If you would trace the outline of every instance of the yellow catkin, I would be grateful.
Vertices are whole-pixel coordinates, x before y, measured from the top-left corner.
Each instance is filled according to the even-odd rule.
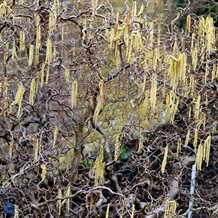
[[[65,82],[68,86],[69,85],[70,79],[70,73],[69,69],[65,69],[65,74],[64,72],[65,76]]]
[[[54,5],[54,12],[57,17],[57,13],[58,15],[60,12],[60,4],[59,0],[54,0],[53,7]]]
[[[158,58],[160,55],[160,51],[161,37],[161,28],[159,24],[158,26],[157,39],[157,48]]]
[[[99,98],[100,98],[99,101],[100,99],[101,108],[102,110],[104,106],[104,102],[105,90],[105,86],[103,81],[102,80],[99,84],[99,95],[100,93]]]
[[[25,89],[22,83],[20,81],[18,84],[17,94],[16,92],[15,100],[12,102],[12,106],[16,105],[17,104],[19,108],[18,107],[17,118],[19,118],[21,114],[21,106],[23,98],[23,97],[25,90]]]
[[[141,153],[143,148],[143,141],[140,137],[138,148],[137,153]]]
[[[130,39],[129,32],[127,24],[126,25],[124,31],[124,41],[126,48],[129,48],[129,43]],[[128,49],[126,49],[126,53],[125,51],[126,57],[128,54]]]
[[[12,140],[9,145],[9,159],[12,160],[13,154],[13,146],[14,144]]]
[[[57,140],[58,136],[58,132],[59,130],[57,126],[56,126],[54,130],[53,137],[53,149],[55,147]]]
[[[40,48],[41,44],[41,26],[39,26],[41,25],[37,26],[36,41],[36,46],[37,44]]]
[[[128,50],[128,55],[127,60],[129,64],[131,61],[132,56],[133,42],[133,36],[130,37],[130,42]]]
[[[133,46],[136,52],[138,52],[143,48],[143,44],[142,37],[140,31],[137,31],[133,38],[134,39],[133,44]]]
[[[17,41],[13,40],[12,51],[12,60],[14,60],[18,58],[16,50],[16,42]]]
[[[95,181],[95,186],[102,185],[104,184],[104,173],[105,163],[103,162],[104,156],[104,147],[102,144],[100,147],[100,151],[98,156],[95,161],[93,168],[94,169]]]
[[[208,51],[215,48],[216,35],[215,31],[216,32],[214,24],[213,18],[209,16],[208,15],[205,22],[206,34],[206,45],[207,51]]]
[[[66,166],[66,171],[68,174],[72,166],[72,162],[74,158],[75,153],[74,148],[71,148],[67,153],[66,160],[66,164],[65,162]],[[72,144],[74,146],[75,145],[74,140],[71,140],[71,142],[69,146],[72,147]]]
[[[47,172],[47,168],[45,164],[41,164],[41,171],[42,169],[41,174],[41,182],[45,180]]]
[[[117,161],[119,157],[120,153],[120,140],[118,135],[116,139],[115,146],[114,157],[115,161]]]
[[[182,37],[182,47],[181,45],[182,49],[181,49],[183,53],[186,49],[186,41],[185,37]]]
[[[49,78],[50,72],[50,65],[47,65],[46,76],[45,81],[45,85],[48,85]]]
[[[154,39],[154,22],[150,22],[149,25],[150,34],[148,35],[150,35],[148,43],[148,48],[153,49]]]
[[[193,95],[193,93],[195,89],[195,79],[193,75],[190,76],[189,88],[190,90],[189,89],[190,95]],[[190,107],[190,109],[191,109],[191,108]]]
[[[164,155],[161,167],[161,173],[163,174],[165,171],[166,166],[167,162],[168,152],[168,144],[165,149]]]
[[[190,129],[188,129],[186,136],[185,142],[185,146],[187,146],[189,142],[190,138]]]
[[[52,46],[52,42],[49,38],[47,41],[46,56],[46,63],[49,64],[52,62],[53,58]]]
[[[61,40],[63,43],[64,39],[65,30],[63,25],[61,28]],[[107,30],[108,30],[108,29],[107,28]]]
[[[197,146],[198,140],[198,128],[195,128],[194,137],[194,138],[193,144],[195,151]]]
[[[185,80],[186,76],[187,61],[187,58],[185,53],[182,53],[180,56],[180,78],[183,82]]]
[[[97,7],[99,0],[94,0],[90,1],[92,2],[92,7],[95,8]]]
[[[134,205],[133,203],[132,208],[131,218],[134,218],[135,210],[135,203]]]
[[[137,15],[138,16],[139,16],[144,13],[145,8],[144,4],[142,4]]]
[[[196,70],[198,61],[198,49],[197,45],[191,50],[192,61],[192,65],[194,72]]]
[[[191,17],[192,16],[188,15],[186,21],[186,26],[185,35],[188,36],[189,36],[191,27]]]
[[[66,191],[65,197],[69,197],[66,199],[66,209],[69,213],[70,207],[70,200],[69,196],[71,195],[71,187],[69,184]]]
[[[35,49],[35,56],[34,60],[36,65],[39,64],[40,50],[40,46],[39,48],[38,44],[36,44]]]
[[[105,218],[109,218],[109,217],[110,203],[109,205],[108,203],[107,208]]]
[[[158,50],[159,49],[155,48],[153,58],[153,70],[156,71],[157,69],[158,57],[159,59],[158,54]]]
[[[181,144],[181,139],[180,137],[177,143],[177,156],[178,158],[180,151],[181,153],[181,148],[182,142]]]
[[[49,28],[50,34],[53,34],[56,30],[56,17],[54,13],[53,12],[52,10],[49,14]]]
[[[177,204],[175,200],[171,201],[167,200],[165,201],[165,205],[164,218],[171,218],[175,217],[176,210],[177,206]]]
[[[147,75],[148,74],[144,73],[144,77],[142,85],[142,92],[145,93],[146,86],[147,76]]]
[[[133,15],[133,16],[137,16],[137,1],[134,1],[133,4],[133,9],[132,7]]]
[[[178,108],[179,102],[179,100],[176,96],[174,102],[172,105],[172,107],[170,117],[170,123],[173,124],[174,124],[174,122],[175,116]]]
[[[172,53],[175,54],[179,51],[178,46],[177,38],[175,37],[173,48],[173,49]]]
[[[101,110],[101,106],[102,106],[101,100],[98,100],[97,105],[94,112],[93,119],[94,123],[97,123],[97,120]]]
[[[75,108],[77,106],[77,102],[78,88],[78,83],[76,79],[75,82],[74,80],[72,84],[71,97],[71,102],[72,108]]]
[[[38,64],[39,62],[40,53],[41,41],[41,26],[39,26],[41,25],[37,26],[36,41],[35,50],[35,64]]]
[[[196,164],[197,170],[201,170],[202,168],[203,154],[203,147],[201,143],[200,144],[198,147],[196,158]]]
[[[25,33],[22,31],[20,31],[20,50],[21,52],[25,50]]]
[[[62,202],[61,200],[57,200],[57,204],[56,206],[58,209],[58,213],[60,217],[61,212]],[[62,198],[63,196],[62,195],[62,191],[60,187],[58,190],[58,195],[57,196],[58,198]]]
[[[46,64],[42,63],[41,70],[41,87],[43,87],[44,83],[44,77],[45,65]]]
[[[29,104],[34,105],[34,100],[36,93],[37,89],[36,91],[36,78],[33,78],[30,85],[30,89],[29,100]]]
[[[155,111],[157,98],[157,74],[153,73],[152,78],[151,85],[150,96],[150,100],[151,106],[153,111]]]
[[[114,49],[114,40],[115,34],[115,30],[113,27],[112,30],[110,32],[110,36],[109,40],[110,44],[109,42],[109,47],[110,49]]]
[[[206,23],[204,16],[203,18],[202,16],[199,22],[198,29],[198,35],[199,37],[203,37],[205,33]]]
[[[199,95],[196,100],[195,102],[194,109],[194,117],[196,121],[199,119],[200,109],[200,102],[201,98],[200,100],[200,95]]]
[[[34,14],[34,19],[36,27],[38,27],[40,24],[40,17],[38,11],[35,11]]]
[[[203,159],[205,160],[207,167],[209,164],[210,151],[211,143],[211,135],[209,135],[206,139],[204,143],[204,155]]]
[[[19,213],[20,210],[19,209],[18,205],[15,204],[14,207],[14,218],[20,218]]]
[[[31,66],[33,62],[34,52],[34,45],[30,44],[29,47],[29,56],[28,65]]]
[[[35,163],[38,159],[39,147],[39,140],[37,139],[34,144],[34,161]]]

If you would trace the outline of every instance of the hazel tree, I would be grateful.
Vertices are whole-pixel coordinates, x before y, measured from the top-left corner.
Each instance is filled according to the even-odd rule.
[[[217,158],[217,115],[215,110],[217,102],[217,80],[218,72],[216,30],[213,19],[210,15],[199,17],[193,14],[187,15],[185,29],[181,30],[177,28],[177,23],[187,8],[180,9],[169,24],[166,11],[158,17],[147,16],[148,3],[125,2],[122,9],[117,11],[109,1],[31,1],[3,1],[0,5],[0,77],[1,126],[0,130],[1,150],[0,160],[2,174],[0,178],[1,183],[0,194],[4,202],[9,198],[13,202],[15,217],[24,217],[31,214],[37,217],[51,216],[104,217],[116,216],[127,217],[155,217],[159,216],[170,217],[204,213],[209,216],[218,213],[213,194],[204,197],[201,183],[209,171],[215,178],[207,178],[214,189],[217,170],[215,162]]]

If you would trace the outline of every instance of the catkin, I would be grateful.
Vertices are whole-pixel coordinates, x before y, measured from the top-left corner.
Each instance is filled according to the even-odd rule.
[[[100,147],[100,151],[98,156],[95,161],[93,168],[94,169],[95,181],[95,186],[102,185],[103,185],[104,181],[104,173],[105,163],[103,162],[104,156],[104,147],[102,144]]]
[[[35,45],[31,44],[29,46],[29,56],[28,65],[31,66],[33,62],[34,52],[34,46]]]
[[[38,159],[39,147],[39,140],[37,139],[34,144],[34,161],[35,163]]]
[[[17,41],[13,40],[12,51],[12,60],[16,60],[14,59],[18,58],[16,50],[16,42]]]
[[[72,108],[75,108],[77,105],[77,98],[78,92],[77,94],[78,90],[78,84],[77,80],[75,80],[72,85],[71,96],[71,102]]]
[[[196,158],[196,164],[197,170],[201,170],[202,168],[203,153],[203,147],[201,143],[200,144],[198,147]]]
[[[188,36],[189,36],[191,27],[191,17],[192,16],[188,15],[186,21],[186,26],[185,35]]]
[[[57,140],[58,136],[58,132],[59,130],[57,126],[56,126],[54,130],[53,136],[54,134],[53,139],[53,149],[55,147]]]
[[[157,98],[157,74],[153,73],[152,78],[151,84],[150,99],[151,106],[153,111],[155,111]]]
[[[49,64],[52,62],[53,58],[52,46],[52,42],[49,38],[47,41],[46,56],[46,63]]]
[[[166,200],[165,203],[165,207],[164,218],[170,218],[175,217],[176,210],[177,206],[177,204],[175,200],[169,201],[170,200]]]
[[[25,33],[22,31],[20,31],[20,50],[21,52],[25,50]]]
[[[120,151],[120,142],[119,138],[121,137],[117,136],[115,144],[114,158],[116,162],[117,161],[119,157]]]
[[[33,78],[30,85],[30,91],[29,100],[29,104],[32,105],[34,104],[34,100],[36,92],[37,92],[36,87],[36,78]]]
[[[163,174],[165,171],[166,166],[167,162],[168,152],[168,144],[165,149],[164,156],[161,167],[161,173]]]
[[[25,90],[25,89],[22,83],[20,81],[18,84],[17,94],[16,92],[15,100],[12,102],[11,106],[13,106],[17,104],[18,106],[17,118],[19,118],[21,114],[21,106],[23,98],[23,97]]]

